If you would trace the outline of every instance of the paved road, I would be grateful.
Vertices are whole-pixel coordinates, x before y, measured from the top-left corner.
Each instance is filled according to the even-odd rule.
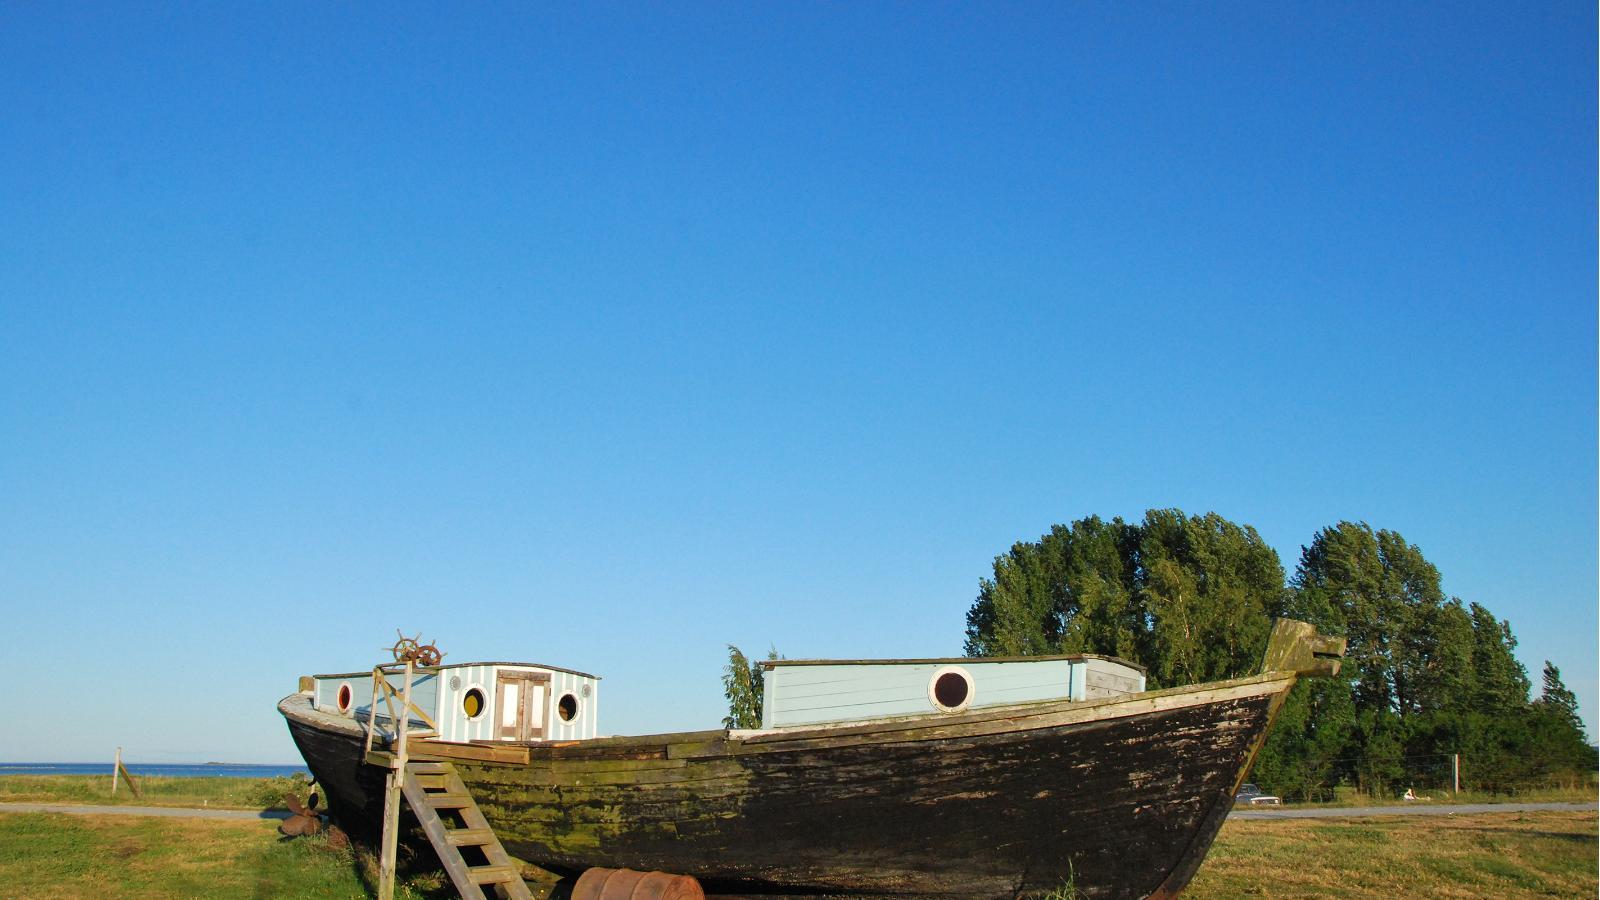
[[[1296,808],[1292,806],[1276,808],[1262,807],[1239,807],[1230,813],[1230,819],[1273,819],[1333,817],[1338,818],[1395,815],[1441,815],[1543,811],[1597,811],[1595,803],[1567,803],[1434,804],[1420,802],[1402,806],[1380,806],[1347,808],[1327,807]]]
[[[290,814],[283,810],[256,811],[224,809],[61,804],[25,803],[0,803],[0,813],[20,812],[42,812],[76,814],[110,814],[221,819],[274,820],[288,818]]]

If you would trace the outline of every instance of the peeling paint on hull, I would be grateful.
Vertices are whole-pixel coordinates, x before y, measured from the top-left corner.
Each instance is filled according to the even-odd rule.
[[[1175,895],[1198,868],[1293,676],[1260,676],[1094,704],[1044,703],[991,713],[780,733],[712,732],[600,740],[564,747],[533,745],[528,764],[454,762],[511,855],[568,873],[597,865],[692,874],[717,893],[872,897],[1015,897],[1056,888],[1069,878],[1088,897],[1127,898]],[[346,721],[313,712],[290,696],[280,705],[296,743],[348,829],[370,835],[381,820],[383,769],[362,763],[360,732]]]

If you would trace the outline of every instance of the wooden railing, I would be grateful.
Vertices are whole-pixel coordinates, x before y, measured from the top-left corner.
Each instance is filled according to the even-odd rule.
[[[372,669],[372,699],[369,705],[364,749],[368,754],[372,751],[378,730],[378,701],[381,696],[388,714],[390,729],[383,737],[397,757],[405,757],[408,736],[426,737],[435,736],[440,732],[437,723],[432,716],[412,702],[412,687],[416,672],[414,662],[408,660],[403,663],[381,664]],[[428,728],[414,732],[410,726],[413,712]],[[389,681],[389,675],[404,674],[402,686],[398,689]]]

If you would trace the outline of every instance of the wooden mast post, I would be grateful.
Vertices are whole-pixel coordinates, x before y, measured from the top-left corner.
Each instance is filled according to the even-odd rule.
[[[400,806],[408,757],[407,740],[409,712],[411,705],[411,689],[414,662],[408,658],[405,663],[402,703],[396,716],[390,690],[385,692],[385,702],[391,714],[391,725],[394,735],[394,752],[386,778],[384,815],[380,861],[378,900],[393,900],[395,888],[395,876]],[[378,679],[380,669],[374,669],[375,683]],[[374,702],[372,714],[376,713]]]

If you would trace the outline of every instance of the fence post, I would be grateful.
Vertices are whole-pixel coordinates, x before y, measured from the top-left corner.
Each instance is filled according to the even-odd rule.
[[[111,792],[112,796],[115,796],[118,786],[119,776],[121,768],[121,749],[119,745],[116,749],[114,762],[113,777],[113,782]]]
[[[1460,767],[1459,763],[1460,757],[1459,753],[1452,755],[1453,763],[1453,793],[1459,796],[1460,786],[1459,788],[1460,778]]]

